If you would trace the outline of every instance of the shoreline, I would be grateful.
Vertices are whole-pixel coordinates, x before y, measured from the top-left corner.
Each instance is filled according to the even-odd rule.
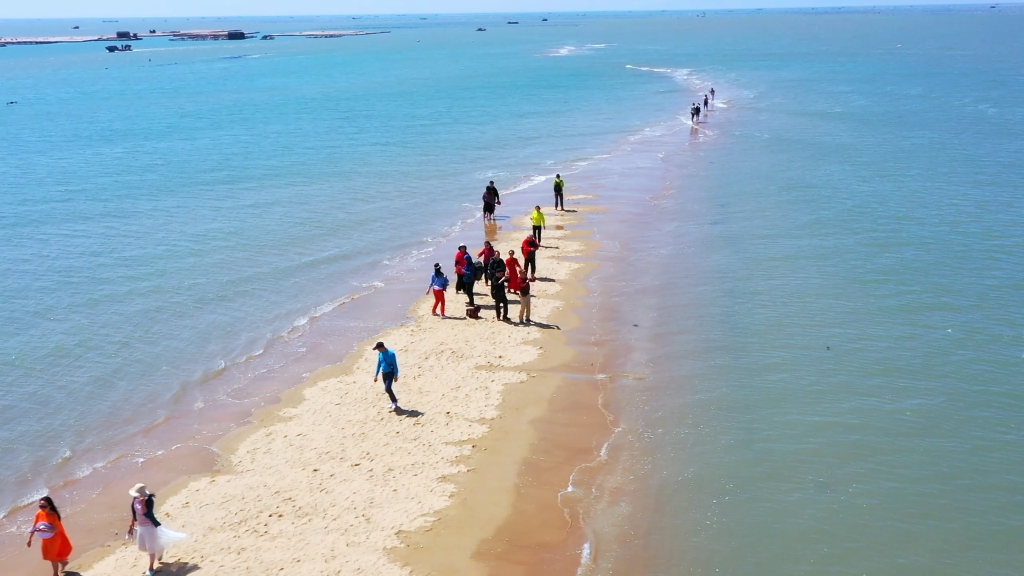
[[[171,496],[161,498],[158,512],[173,528],[192,533],[194,538],[168,554],[168,561],[178,558],[195,563],[194,552],[199,552],[199,567],[212,567],[217,550],[209,550],[208,539],[221,540],[222,536],[210,533],[209,517],[188,502],[212,492],[222,496],[227,485],[242,482],[255,493],[267,492],[266,488],[251,485],[254,469],[250,467],[261,455],[288,446],[285,452],[303,461],[304,470],[291,469],[291,481],[277,486],[272,495],[280,495],[319,477],[329,468],[335,476],[347,478],[339,488],[356,486],[355,491],[371,501],[360,503],[359,510],[367,510],[381,518],[368,519],[366,511],[360,516],[373,527],[368,535],[363,527],[350,524],[341,530],[342,540],[357,536],[359,541],[374,540],[373,570],[408,572],[389,561],[389,551],[401,546],[396,533],[415,533],[419,527],[429,531],[433,519],[422,516],[437,512],[450,504],[457,487],[449,479],[467,475],[469,467],[463,463],[466,457],[487,452],[483,438],[489,435],[488,428],[506,418],[506,411],[497,411],[502,404],[503,391],[533,378],[524,371],[535,369],[533,362],[545,363],[536,358],[553,358],[547,350],[552,339],[544,335],[558,332],[495,323],[488,315],[487,307],[466,332],[479,333],[465,343],[467,348],[480,344],[480,337],[499,336],[495,345],[503,350],[510,346],[514,354],[500,354],[498,359],[492,358],[483,369],[466,366],[455,367],[463,372],[471,372],[485,383],[460,382],[458,386],[475,389],[483,398],[464,397],[472,410],[471,414],[451,415],[466,406],[453,406],[442,415],[437,403],[446,397],[445,392],[432,391],[430,402],[417,408],[409,401],[404,402],[416,409],[404,414],[406,418],[395,419],[395,414],[383,414],[383,395],[371,379],[352,372],[373,360],[362,345],[357,354],[349,354],[343,363],[317,371],[302,385],[284,394],[278,404],[260,410],[252,419],[252,424],[230,434],[216,444],[224,456],[216,471],[196,477],[183,478],[170,488]],[[324,453],[321,441],[315,447],[290,438],[284,431],[289,429],[297,437],[309,435],[319,438],[339,434],[336,428],[315,426],[316,430],[309,431],[308,414],[321,410],[344,409],[346,402],[335,402],[332,408],[311,405],[331,387],[337,393],[344,384],[357,385],[349,391],[369,401],[354,418],[381,432],[394,431],[414,435],[435,453],[429,455],[442,461],[419,461],[420,472],[409,471],[409,482],[398,482],[403,487],[416,486],[415,497],[403,504],[419,511],[417,516],[404,513],[398,518],[381,510],[373,486],[400,473],[401,461],[374,454],[378,447],[364,427],[352,427],[362,431],[333,440],[341,440],[340,453]],[[385,331],[383,341],[406,339],[411,346],[432,346],[439,343],[422,337],[425,324],[448,334],[461,319],[443,321],[430,316],[428,299],[420,296],[410,310],[413,321]],[[100,548],[86,553],[73,563],[74,568],[93,574],[117,573],[115,566],[138,561],[139,553],[128,547],[111,542]],[[542,278],[546,269],[557,270],[556,279],[559,283],[571,277],[578,283],[577,273],[584,267],[562,259],[577,257],[584,251],[582,243],[560,240],[565,246],[555,254],[540,252]],[[541,320],[568,303],[548,293],[563,294],[561,289],[554,290],[542,282],[536,284],[535,319]],[[495,245],[506,251],[511,244],[518,247],[518,237],[529,228],[520,224],[501,232]],[[252,511],[275,505],[266,498],[251,501],[245,496],[244,510]],[[426,380],[414,376],[395,386],[402,401],[404,391]],[[364,449],[353,454],[360,461],[343,466],[332,460],[343,453],[350,456],[357,445]],[[318,467],[303,458],[305,448],[323,456]],[[557,224],[553,217],[547,236],[552,239],[570,236],[567,232],[555,230]],[[442,434],[443,439],[424,436],[423,428]],[[551,213],[561,220],[579,221],[566,213]],[[462,298],[450,291],[449,299],[456,307]],[[464,443],[478,441],[483,450],[475,451]],[[285,531],[273,537],[278,542],[295,531]],[[264,533],[280,521],[263,522]],[[471,356],[465,359],[473,367],[482,359]],[[380,465],[388,474],[382,477],[372,471]],[[338,561],[350,562],[343,551],[338,551]],[[510,462],[506,467],[515,470],[522,458]],[[403,346],[396,346],[401,363],[405,355]],[[256,529],[252,544],[258,544],[260,534]],[[481,303],[489,302],[491,297],[480,294]],[[249,528],[248,533],[255,529],[244,519],[238,519]],[[412,370],[407,359],[403,364],[403,371]],[[548,399],[553,388],[544,385]],[[168,568],[172,573],[179,565],[171,564]],[[366,556],[368,550],[360,549],[360,556]],[[513,315],[517,313],[517,305],[512,304]],[[451,362],[442,362],[442,366],[451,367]],[[301,497],[296,493],[291,500]]]

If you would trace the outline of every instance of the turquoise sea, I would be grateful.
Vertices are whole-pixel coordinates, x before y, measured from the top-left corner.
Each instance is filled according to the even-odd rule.
[[[127,470],[170,449],[166,441],[201,446],[253,409],[316,368],[341,360],[354,343],[401,319],[434,261],[446,262],[450,242],[482,240],[476,204],[490,178],[517,205],[549,200],[547,180],[557,171],[610,209],[592,220],[601,246],[587,311],[590,327],[618,345],[603,374],[618,430],[605,448],[600,474],[565,480],[590,538],[581,555],[580,574],[1017,574],[1024,563],[1024,389],[1024,250],[1021,239],[1024,138],[1024,10],[986,7],[660,13],[84,21],[0,21],[0,36],[150,29],[242,28],[260,33],[353,28],[391,33],[357,38],[224,42],[139,41],[132,53],[106,54],[102,43],[0,48],[0,101],[0,140],[0,461],[0,511],[37,496],[118,466]],[[686,108],[713,85],[719,100],[705,123],[691,129]]]

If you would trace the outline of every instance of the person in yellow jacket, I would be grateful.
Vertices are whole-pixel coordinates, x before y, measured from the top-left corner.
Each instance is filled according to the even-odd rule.
[[[540,206],[535,206],[535,209],[530,216],[532,224],[532,234],[539,245],[541,242],[542,230],[546,228],[546,222],[545,217],[541,210]]]
[[[555,198],[555,210],[559,210],[559,205],[564,212],[564,199],[563,192],[565,185],[564,181],[561,179],[560,174],[556,174],[556,178],[554,182],[553,187]]]

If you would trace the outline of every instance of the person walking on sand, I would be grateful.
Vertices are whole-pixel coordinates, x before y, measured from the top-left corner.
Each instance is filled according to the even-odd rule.
[[[531,323],[530,315],[531,311],[531,301],[532,301],[530,281],[527,277],[526,271],[524,269],[519,277],[520,300],[519,323],[523,324],[525,315],[525,323]]]
[[[518,260],[515,256],[515,250],[509,250],[507,259],[505,260],[506,274],[508,278],[508,291],[518,295],[519,289],[519,280],[522,269]]]
[[[439,263],[434,263],[434,272],[431,277],[427,290],[427,295],[433,290],[434,302],[432,309],[432,315],[437,316],[438,305],[441,311],[440,318],[447,318],[445,314],[445,292],[449,284],[449,280],[444,274]]]
[[[555,211],[560,210],[559,205],[564,212],[564,197],[563,192],[565,185],[564,181],[561,179],[560,174],[557,174],[553,184],[553,187],[555,199]]]
[[[456,293],[462,292],[464,288],[463,277],[466,260],[469,256],[466,245],[463,244],[459,246],[458,251],[455,256],[454,264],[454,268],[457,279],[456,280]]]
[[[175,532],[162,527],[161,523],[157,520],[154,513],[155,505],[155,494],[151,493],[144,484],[138,483],[128,493],[132,496],[131,511],[132,520],[128,530],[128,535],[136,539],[139,550],[148,554],[149,562],[146,574],[152,576],[156,573],[155,563],[162,560],[165,549],[172,543],[185,539],[188,535]]]
[[[503,275],[492,280],[491,285],[491,294],[494,301],[496,317],[497,321],[509,321],[508,311],[509,303],[506,291],[506,286],[507,280]]]
[[[395,411],[399,408],[397,398],[392,389],[393,382],[397,382],[399,373],[397,359],[395,353],[387,349],[383,342],[378,341],[373,349],[378,352],[378,361],[374,378],[374,382],[378,382],[378,376],[382,377],[384,381],[384,389],[388,396],[391,402],[390,409]]]
[[[489,265],[492,259],[494,259],[497,254],[490,241],[484,241],[484,247],[478,253],[477,258],[482,259],[484,270],[484,275],[485,285],[489,285],[492,277],[489,272]]]
[[[530,217],[532,224],[532,234],[539,245],[542,241],[542,230],[546,228],[546,220],[544,215],[541,210],[540,206],[536,206]]]
[[[53,576],[58,576],[59,572],[64,571],[69,563],[69,557],[73,548],[62,524],[62,517],[50,496],[44,496],[38,500],[38,510],[35,515],[33,527],[29,534],[26,546],[31,548],[34,534],[39,534],[42,541],[41,546],[42,558],[51,563]]]
[[[522,243],[521,249],[524,256],[523,274],[525,274],[529,271],[531,279],[535,279],[536,273],[536,253],[540,246],[538,241],[532,236],[527,236]]]

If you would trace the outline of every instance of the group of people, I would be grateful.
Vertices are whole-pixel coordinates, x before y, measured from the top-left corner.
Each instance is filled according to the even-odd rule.
[[[541,246],[542,233],[546,228],[546,220],[539,204],[530,215],[532,227],[531,234],[525,237],[520,246],[523,260],[521,265],[514,249],[508,251],[507,258],[503,259],[500,250],[489,241],[485,241],[475,260],[465,244],[460,245],[454,259],[454,268],[456,276],[456,292],[463,292],[468,300],[466,311],[468,316],[477,317],[480,307],[476,304],[474,287],[481,279],[488,288],[494,303],[496,321],[511,322],[509,315],[509,294],[519,295],[519,305],[518,324],[531,324],[532,283],[536,282],[536,255]],[[400,410],[392,385],[398,381],[398,365],[395,353],[387,348],[383,342],[377,342],[373,349],[378,352],[378,360],[373,382],[383,377],[385,393],[389,396],[390,410]],[[440,263],[435,263],[433,273],[430,277],[426,293],[433,293],[434,301],[431,311],[431,315],[447,318],[445,293],[451,284]],[[560,200],[563,183],[556,185],[556,199]],[[485,201],[485,219],[487,215],[487,206]],[[493,198],[498,197],[495,189]],[[556,182],[561,182],[560,176]]]
[[[155,495],[148,490],[144,484],[137,484],[128,492],[132,496],[131,509],[131,522],[127,531],[127,538],[136,540],[139,550],[148,555],[147,576],[153,576],[156,571],[156,562],[161,561],[165,549],[171,544],[187,537],[187,535],[163,528],[155,516]],[[41,539],[41,550],[43,559],[50,562],[53,570],[53,576],[58,576],[60,572],[66,570],[73,547],[63,525],[63,517],[50,496],[44,496],[38,500],[38,507],[26,546],[31,548],[35,535]]]
[[[702,110],[701,102],[693,102],[690,109],[691,119],[691,123],[699,123]],[[709,108],[709,104],[714,101],[715,89],[712,87],[709,92],[704,95],[702,105],[703,103],[703,112],[707,112]],[[709,98],[709,93],[710,95],[710,101]]]
[[[537,205],[530,219],[535,222],[532,233],[524,238],[520,247],[523,259],[521,264],[514,249],[508,251],[507,258],[502,259],[502,253],[487,240],[474,259],[465,244],[460,245],[454,259],[454,268],[456,276],[456,292],[463,292],[468,300],[467,313],[476,318],[479,308],[476,303],[475,284],[482,279],[489,290],[495,305],[496,320],[501,321],[510,321],[508,310],[509,302],[507,295],[511,293],[520,296],[519,324],[530,323],[531,301],[530,284],[536,281],[536,256],[539,249],[541,232],[546,228],[544,216]],[[445,293],[450,283],[440,263],[435,263],[433,273],[430,278],[427,293],[433,292],[434,300],[432,315],[447,318]]]
[[[482,197],[482,208],[484,221],[495,221],[495,215],[496,207],[501,205],[499,192],[495,185],[494,181],[490,181],[486,187]],[[564,211],[564,195],[565,183],[560,174],[556,174],[553,184],[554,199],[555,203],[554,209]],[[705,102],[705,108],[708,106]]]

